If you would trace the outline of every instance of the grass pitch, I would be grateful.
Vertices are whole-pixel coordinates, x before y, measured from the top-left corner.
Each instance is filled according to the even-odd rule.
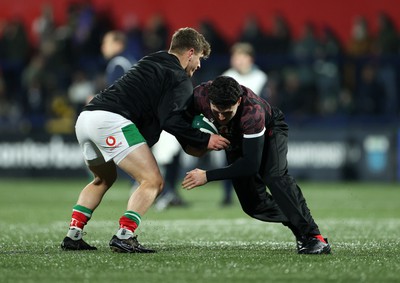
[[[23,180],[0,180],[0,282],[130,282],[160,283],[197,282],[352,282],[400,282],[400,186],[396,184],[332,183],[317,183],[299,182],[314,217],[324,235],[331,241],[333,254],[318,256],[296,255],[293,235],[283,225],[261,222],[250,218],[242,212],[237,201],[233,207],[220,208],[219,204],[222,194],[219,184],[215,183],[190,191],[181,191],[182,196],[190,205],[186,208],[174,208],[159,212],[152,208],[143,218],[142,224],[138,230],[139,242],[159,250],[157,254],[116,254],[109,251],[108,242],[118,227],[118,219],[125,209],[129,191],[129,182],[119,181],[108,193],[87,226],[85,240],[98,247],[99,251],[81,252],[65,252],[60,250],[59,245],[67,230],[72,208],[86,180]]]

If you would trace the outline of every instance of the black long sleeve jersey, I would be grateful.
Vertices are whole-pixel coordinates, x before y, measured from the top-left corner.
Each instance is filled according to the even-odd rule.
[[[194,90],[194,97],[190,109],[196,113],[201,113],[214,123],[221,135],[230,141],[230,147],[225,150],[228,160],[229,165],[223,168],[208,170],[206,173],[208,181],[237,178],[253,175],[260,173],[266,161],[267,144],[266,140],[272,132],[274,125],[276,121],[283,121],[283,114],[279,109],[271,107],[265,100],[256,95],[249,89],[243,86],[242,87],[243,92],[242,101],[238,108],[237,113],[227,125],[219,125],[214,118],[210,108],[210,102],[208,98],[208,91],[211,81],[198,85]]]
[[[198,130],[191,127],[191,121],[184,118],[184,112],[193,93],[193,86],[190,79],[181,65],[177,57],[165,51],[160,51],[144,57],[132,66],[130,70],[113,84],[99,93],[84,107],[83,111],[99,110],[103,110],[119,114],[133,122],[146,140],[149,146],[154,145],[158,140],[162,130],[165,130],[173,135],[184,145],[189,144],[193,146],[202,148],[207,147],[210,135],[203,133]]]

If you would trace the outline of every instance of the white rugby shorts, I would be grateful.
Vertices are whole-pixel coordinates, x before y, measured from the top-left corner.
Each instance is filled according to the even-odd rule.
[[[132,151],[146,142],[134,123],[120,115],[110,112],[99,110],[93,111],[84,111],[80,113],[75,126],[76,135],[84,156],[87,165],[98,165],[113,160],[117,164],[127,156]]]

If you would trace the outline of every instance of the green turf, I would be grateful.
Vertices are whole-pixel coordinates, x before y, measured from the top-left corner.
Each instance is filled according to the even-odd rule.
[[[85,184],[85,180],[2,180],[0,184],[0,282],[139,282],[150,283],[187,282],[191,283],[220,282],[400,282],[400,186],[396,184],[328,183],[313,183],[299,182],[314,216],[324,235],[329,237],[333,251],[332,255],[314,256],[296,255],[293,235],[280,224],[265,223],[248,218],[241,210],[237,202],[233,207],[222,208],[218,205],[222,195],[218,183],[191,191],[180,191],[190,205],[186,208],[177,208],[159,212],[152,208],[145,216],[138,231],[139,239],[143,244],[159,249],[157,254],[115,254],[108,249],[108,242],[118,226],[118,219],[124,211],[129,192],[129,183],[121,181],[109,191],[87,227],[85,237],[88,242],[97,246],[100,250],[92,252],[64,252],[59,249],[59,245],[66,232],[72,208],[80,190]]]

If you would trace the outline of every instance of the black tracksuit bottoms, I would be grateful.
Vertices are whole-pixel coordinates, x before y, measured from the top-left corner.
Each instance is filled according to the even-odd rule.
[[[266,132],[262,163],[258,174],[253,176],[237,178],[232,180],[233,185],[238,198],[244,212],[255,219],[268,222],[279,222],[291,229],[297,239],[308,236],[321,234],[319,229],[312,216],[302,193],[294,178],[288,174],[287,156],[288,148],[287,144],[288,140],[288,125],[285,123],[283,115],[279,116],[270,132]],[[229,164],[233,162],[235,158],[227,152],[227,158]]]

